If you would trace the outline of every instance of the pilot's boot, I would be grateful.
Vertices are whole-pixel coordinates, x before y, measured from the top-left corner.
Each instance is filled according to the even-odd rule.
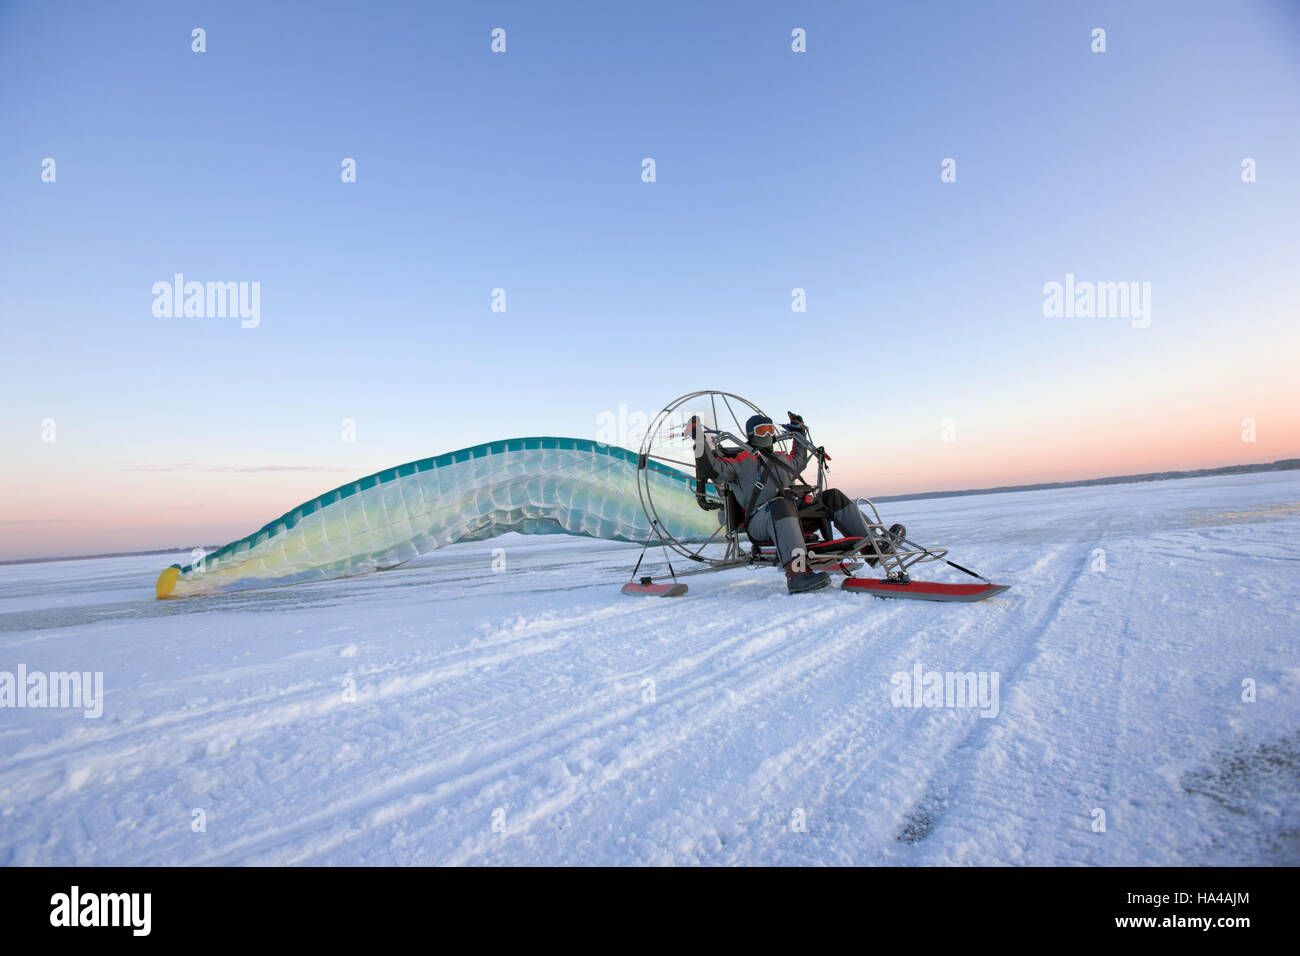
[[[818,590],[830,585],[830,575],[825,572],[806,570],[799,572],[794,570],[797,561],[793,560],[784,565],[787,581],[787,589],[791,594],[808,592]]]

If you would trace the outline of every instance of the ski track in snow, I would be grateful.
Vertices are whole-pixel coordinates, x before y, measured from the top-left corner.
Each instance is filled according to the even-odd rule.
[[[152,581],[167,559],[139,557],[0,567],[0,669],[104,671],[104,717],[52,709],[0,709],[0,864],[1085,864],[1300,863],[1300,665],[1297,661],[1300,476],[1279,473],[888,503],[883,514],[1013,590],[975,605],[890,601],[833,591],[791,597],[770,568],[693,576],[685,599],[621,596],[637,547],[583,539],[506,537],[440,551],[400,568],[362,578],[172,602],[152,601]],[[920,662],[926,671],[997,673],[1000,711],[893,706],[891,676]],[[493,548],[505,548],[508,573],[492,573]],[[1255,680],[1258,700],[1242,702],[1245,678]],[[1095,549],[1105,549],[1106,571],[1093,571]],[[191,829],[194,809],[206,814],[203,832]],[[950,568],[925,575],[959,581]]]

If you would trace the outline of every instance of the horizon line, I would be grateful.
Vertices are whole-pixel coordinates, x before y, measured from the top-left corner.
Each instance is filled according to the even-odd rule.
[[[1172,471],[1162,471],[1034,483],[945,491],[914,492],[896,495],[884,495],[869,499],[873,501],[902,501],[1068,488],[1099,484],[1118,484],[1215,476],[1229,474],[1289,470],[1300,470],[1300,457],[1278,459],[1271,462],[1248,463]],[[194,545],[148,549],[134,551],[0,559],[0,567],[26,564],[168,554],[193,550]],[[222,546],[213,545],[200,547],[216,549]]]

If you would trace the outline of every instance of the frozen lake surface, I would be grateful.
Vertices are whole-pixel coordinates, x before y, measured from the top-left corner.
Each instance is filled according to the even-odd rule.
[[[103,716],[91,719],[74,709],[0,708],[0,863],[11,864],[1257,864],[1300,862],[1300,475],[1274,473],[887,503],[882,516],[1013,590],[974,605],[884,601],[836,590],[788,597],[779,571],[748,569],[692,577],[684,599],[621,596],[639,547],[579,538],[510,536],[439,551],[395,570],[353,579],[176,601],[154,601],[153,583],[168,557],[127,557],[0,567],[0,672],[103,672]],[[920,671],[997,677],[996,707],[897,707],[900,677]],[[505,573],[493,571],[494,549],[504,549]]]

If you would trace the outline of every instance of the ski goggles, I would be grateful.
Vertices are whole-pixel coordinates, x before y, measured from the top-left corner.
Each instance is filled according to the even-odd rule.
[[[776,426],[771,423],[763,423],[755,426],[753,430],[754,436],[773,437],[776,433]]]

